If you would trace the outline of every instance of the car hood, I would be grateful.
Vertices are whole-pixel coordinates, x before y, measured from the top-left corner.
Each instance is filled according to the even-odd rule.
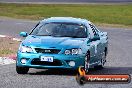
[[[26,46],[40,47],[53,48],[78,48],[82,45],[86,38],[78,38],[64,37],[59,37],[45,36],[38,36],[30,35],[24,40],[23,40],[22,44]]]

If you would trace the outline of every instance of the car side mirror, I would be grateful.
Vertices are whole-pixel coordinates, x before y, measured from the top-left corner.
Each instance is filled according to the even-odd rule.
[[[29,36],[28,35],[28,33],[26,32],[20,32],[20,36],[25,37]]]
[[[90,40],[93,41],[100,40],[100,37],[99,36],[95,36]]]

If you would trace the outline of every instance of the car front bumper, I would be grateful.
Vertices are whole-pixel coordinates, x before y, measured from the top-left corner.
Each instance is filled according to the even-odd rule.
[[[72,69],[76,69],[80,66],[84,66],[84,61],[85,55],[72,55],[56,54],[46,54],[30,53],[22,53],[18,51],[17,56],[17,61],[16,65],[22,67],[37,68],[47,68],[45,69],[54,68],[62,68],[66,69],[64,68]],[[40,57],[42,56],[50,56],[54,58],[53,61],[54,62],[46,62],[40,61]],[[70,61],[74,61],[75,62],[75,66],[70,66],[69,63]],[[23,59],[26,59],[26,63],[24,64],[21,63],[22,58]]]

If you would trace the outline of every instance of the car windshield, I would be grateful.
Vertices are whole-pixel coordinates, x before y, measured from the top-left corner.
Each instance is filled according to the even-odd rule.
[[[34,29],[31,33],[31,35],[42,36],[46,36],[61,37],[67,37],[82,38],[86,38],[87,37],[87,33],[86,28],[84,25],[81,25],[73,23],[47,23],[43,24],[40,24],[35,28]]]

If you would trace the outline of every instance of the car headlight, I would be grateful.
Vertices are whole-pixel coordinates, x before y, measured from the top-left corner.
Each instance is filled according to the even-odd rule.
[[[20,46],[19,51],[23,53],[25,53],[25,52],[29,53],[33,52],[32,48],[30,47],[24,46]]]
[[[82,52],[82,50],[80,49],[69,49],[65,50],[65,52],[66,55],[72,54],[73,55],[81,54]]]

